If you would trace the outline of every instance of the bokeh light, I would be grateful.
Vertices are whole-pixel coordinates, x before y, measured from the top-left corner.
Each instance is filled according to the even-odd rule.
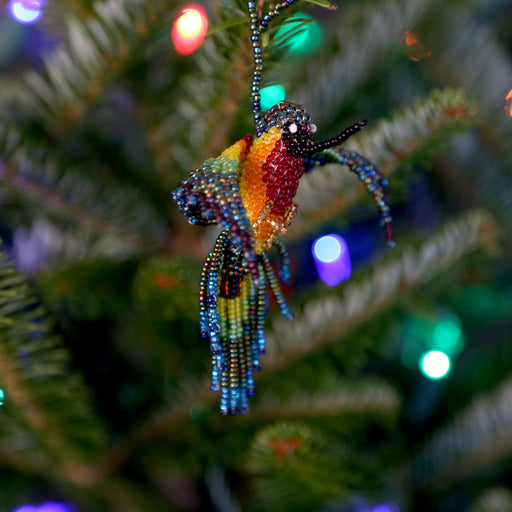
[[[449,373],[451,365],[450,358],[443,352],[436,350],[432,350],[423,355],[420,360],[420,368],[424,375],[430,379],[437,380],[445,377]]]
[[[387,503],[385,504],[380,504],[375,506],[372,510],[372,512],[399,512],[399,510],[398,506],[394,503]]]
[[[318,275],[321,280],[329,286],[336,286],[342,281],[350,278],[352,266],[349,251],[346,242],[341,236],[334,234],[319,237],[312,245],[312,251]]]
[[[412,315],[404,322],[401,335],[401,360],[404,365],[411,369],[419,367],[428,378],[440,378],[445,375],[435,376],[437,370],[430,370],[424,367],[424,362],[440,368],[443,359],[449,366],[445,373],[449,372],[452,361],[464,348],[466,340],[460,319],[454,314],[450,312],[444,312],[435,317],[416,315]],[[428,357],[425,361],[426,354],[433,354]]]
[[[506,96],[505,101],[506,99],[505,107],[505,111],[508,116],[512,117],[512,89],[511,89]]]
[[[1,388],[0,391],[0,405],[1,407],[4,403],[5,394],[3,390]]]
[[[283,86],[276,84],[262,88],[260,92],[261,96],[261,105],[263,112],[269,109],[273,106],[281,101],[285,100],[286,96],[286,92]]]
[[[70,504],[55,502],[46,502],[39,505],[23,505],[13,510],[12,512],[78,512],[78,509]]]
[[[9,0],[8,9],[13,18],[20,23],[25,24],[30,24],[39,20],[43,14],[43,2],[35,0]]]
[[[392,501],[375,505],[368,501],[363,499],[358,501],[353,509],[354,512],[400,512],[398,505]]]
[[[283,49],[290,55],[301,55],[312,52],[319,46],[323,38],[322,28],[318,22],[311,16],[303,13],[297,12],[289,18],[277,31],[274,40],[277,46]]]
[[[320,238],[315,241],[313,246],[314,256],[319,260],[323,262],[330,263],[336,261],[340,256],[342,252],[342,243],[340,237],[336,235],[327,235]]]
[[[182,9],[179,17],[174,21],[171,36],[173,43],[177,52],[182,55],[190,55],[199,48],[203,42],[208,28],[208,19],[207,14],[204,8],[197,4],[188,4]]]
[[[432,336],[432,348],[442,351],[450,355],[454,355],[460,353],[464,345],[464,338],[462,333],[460,320],[454,315],[444,315],[439,322],[435,325]]]
[[[404,46],[408,57],[412,60],[416,62],[420,61],[431,56],[432,52],[420,41],[416,34],[413,34],[410,30],[405,31],[401,40],[401,44]]]

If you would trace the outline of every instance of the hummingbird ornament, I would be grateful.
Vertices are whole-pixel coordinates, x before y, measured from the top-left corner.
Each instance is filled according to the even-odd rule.
[[[265,352],[264,327],[268,300],[267,289],[273,294],[282,314],[292,320],[293,315],[283,295],[267,254],[274,245],[279,252],[281,282],[287,283],[290,277],[289,260],[285,247],[277,237],[286,232],[297,214],[298,206],[294,201],[301,176],[316,167],[331,163],[343,164],[358,176],[378,206],[388,245],[393,245],[390,213],[385,189],[387,182],[372,163],[353,151],[346,151],[339,147],[346,139],[366,126],[366,121],[356,123],[329,140],[315,141],[316,127],[305,107],[282,101],[262,115],[260,101],[260,87],[263,67],[261,35],[280,11],[292,4],[295,0],[284,0],[259,17],[255,1],[248,2],[253,62],[251,97],[256,136],[246,135],[216,157],[208,159],[197,169],[191,172],[172,193],[172,198],[190,223],[200,225],[220,224],[223,228],[204,264],[200,285],[200,328],[202,337],[209,338],[212,358],[211,389],[220,392],[220,414],[239,414],[248,411],[249,398],[255,394],[254,372],[260,370],[260,358]]]

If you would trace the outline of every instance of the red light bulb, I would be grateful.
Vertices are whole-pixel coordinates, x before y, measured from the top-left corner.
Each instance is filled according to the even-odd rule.
[[[174,22],[171,35],[176,51],[182,55],[189,55],[196,51],[203,42],[208,28],[208,20],[206,11],[202,6],[195,4],[188,4],[182,9],[179,17]]]

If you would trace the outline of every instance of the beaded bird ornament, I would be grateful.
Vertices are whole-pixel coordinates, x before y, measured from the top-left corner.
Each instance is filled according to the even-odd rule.
[[[225,414],[245,413],[248,409],[249,398],[255,394],[254,372],[260,370],[260,358],[265,352],[264,326],[268,302],[267,288],[273,293],[282,315],[293,319],[266,252],[274,245],[280,257],[279,279],[285,284],[290,277],[288,256],[285,247],[277,237],[287,231],[298,211],[298,205],[293,201],[302,175],[316,167],[331,163],[343,164],[358,176],[378,206],[387,242],[392,245],[391,217],[385,190],[387,182],[373,164],[355,152],[344,150],[338,146],[366,125],[366,121],[356,123],[329,140],[315,142],[316,127],[304,107],[282,101],[262,115],[260,101],[260,88],[263,66],[261,36],[271,20],[279,15],[281,10],[292,4],[295,0],[284,0],[259,17],[255,1],[249,1],[248,5],[253,61],[251,99],[256,136],[247,135],[222,152],[220,156],[206,160],[198,169],[191,172],[172,193],[173,199],[190,223],[201,225],[220,224],[223,228],[205,262],[200,282],[200,329],[203,337],[209,338],[212,358],[211,391],[220,390],[220,413]]]

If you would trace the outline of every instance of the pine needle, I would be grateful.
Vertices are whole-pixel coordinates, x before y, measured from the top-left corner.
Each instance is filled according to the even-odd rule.
[[[274,318],[272,331],[267,334],[267,345],[269,349],[264,361],[266,371],[275,371],[340,338],[352,328],[366,321],[379,311],[389,306],[404,291],[421,285],[422,281],[434,273],[440,274],[451,265],[479,247],[487,246],[495,229],[492,219],[485,213],[474,210],[446,224],[440,232],[429,239],[419,248],[405,247],[398,249],[389,260],[380,264],[366,276],[340,288],[338,293],[332,292],[307,302],[292,322],[279,318]]]
[[[466,100],[462,91],[456,89],[432,90],[427,97],[419,99],[412,105],[395,112],[389,120],[382,120],[367,129],[348,141],[345,148],[358,152],[375,163],[381,172],[392,180],[392,175],[400,166],[412,164],[416,159],[424,162],[433,147],[439,152],[439,145],[446,141],[450,136],[467,128],[474,118],[475,112],[474,106]],[[290,232],[289,237],[294,238],[305,235],[325,220],[329,219],[367,197],[366,191],[354,176],[340,165],[329,165],[324,168],[317,168],[301,180],[297,198],[300,210],[297,220]]]
[[[463,477],[471,474],[497,460],[501,460],[505,455],[511,453],[512,429],[512,380],[508,379],[494,390],[490,392],[480,394],[466,409],[457,413],[447,426],[436,432],[423,448],[417,460],[417,475],[423,485],[445,485]]]
[[[99,476],[97,468],[89,464],[97,450],[103,447],[105,441],[103,430],[90,405],[84,383],[71,372],[69,357],[61,341],[51,334],[47,321],[40,307],[36,303],[22,274],[15,270],[13,262],[3,253],[0,262],[0,291],[14,295],[0,305],[0,381],[5,394],[5,400],[0,416],[0,452],[5,462],[15,460],[15,467],[25,466],[32,472],[50,471],[55,477],[81,485],[88,485]]]

